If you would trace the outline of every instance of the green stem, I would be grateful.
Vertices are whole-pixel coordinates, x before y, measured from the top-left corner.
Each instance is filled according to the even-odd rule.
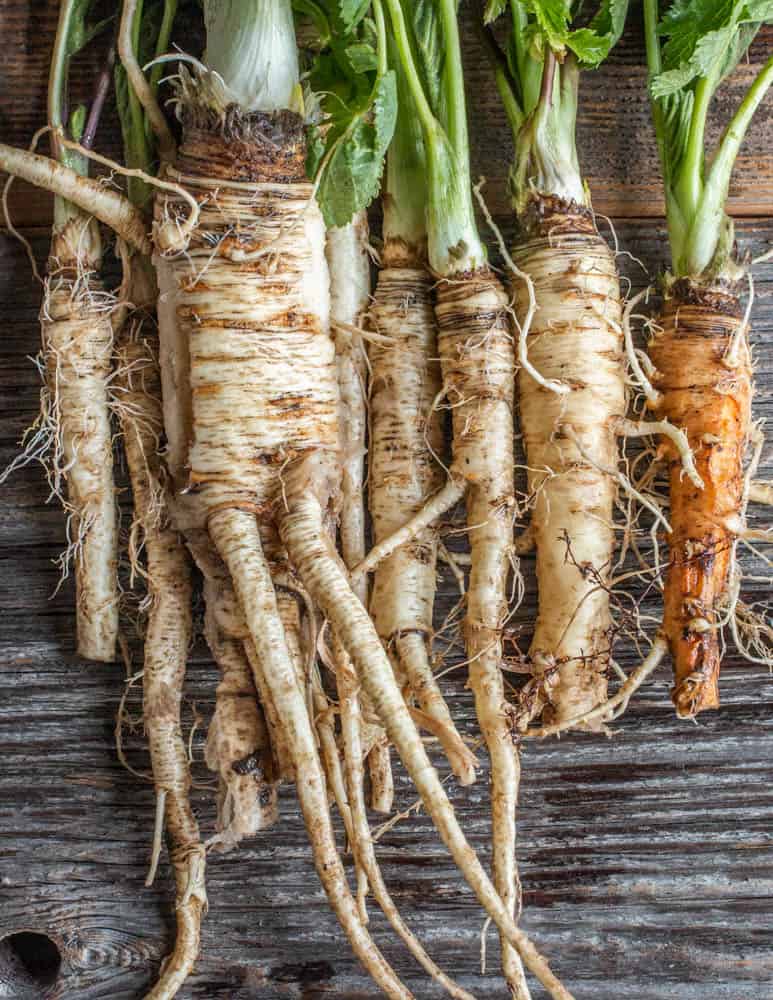
[[[177,12],[178,0],[164,0],[164,11],[155,49],[155,58],[167,53],[173,24]],[[161,77],[164,68],[162,64],[157,64],[152,67],[149,82],[154,94],[157,92]],[[150,123],[147,123],[148,135],[152,135]]]
[[[446,133],[456,156],[459,166],[469,164],[469,145],[462,59],[457,12],[457,0],[439,0],[441,22],[446,51],[443,67],[446,120],[444,124]]]
[[[705,130],[709,105],[714,89],[713,80],[707,77],[701,77],[696,83],[687,144],[684,156],[674,188],[683,214],[689,218],[697,210],[703,191],[703,171],[705,151]]]
[[[692,223],[684,251],[679,260],[674,262],[678,273],[696,277],[707,273],[720,276],[727,267],[734,272],[730,259],[732,239],[731,223],[724,212],[733,166],[753,116],[773,82],[773,55],[760,71],[726,130],[708,174],[699,206]]]
[[[400,0],[386,0],[393,26],[394,38],[403,72],[418,114],[427,137],[435,133],[438,127],[438,123],[433,113],[425,94],[418,70],[415,63],[402,9]]]
[[[386,29],[384,13],[381,0],[373,0],[372,6],[377,35],[377,52],[378,66],[377,70],[379,78],[384,76],[388,71],[388,55],[386,39]]]
[[[728,187],[731,172],[753,116],[773,82],[773,56],[771,56],[760,71],[728,126],[722,139],[710,170],[707,185]]]

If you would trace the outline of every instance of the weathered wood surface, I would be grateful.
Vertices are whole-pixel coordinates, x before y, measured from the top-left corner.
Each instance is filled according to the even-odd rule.
[[[722,677],[723,708],[693,724],[677,722],[669,705],[667,668],[638,695],[614,740],[579,735],[525,749],[519,854],[525,889],[524,922],[581,1000],[756,1000],[773,995],[773,837],[773,682],[766,670],[741,662],[731,648]],[[0,489],[0,662],[4,683],[0,717],[0,937],[24,929],[42,930],[59,941],[65,958],[57,993],[73,1000],[134,1000],[151,981],[172,938],[171,886],[164,866],[153,889],[144,889],[153,814],[151,787],[123,769],[115,756],[113,726],[125,668],[87,664],[73,658],[73,589],[68,581],[53,598],[58,572],[52,561],[63,547],[64,519],[55,504],[47,505],[43,473],[32,466],[15,474]],[[333,997],[374,1000],[379,995],[353,959],[318,887],[291,788],[283,793],[281,825],[236,853],[209,860],[210,905],[197,972],[182,997],[230,1000]],[[406,819],[381,840],[379,854],[396,901],[441,963],[481,998],[504,996],[494,934],[489,934],[489,978],[479,976],[480,913],[423,816]],[[619,217],[658,214],[657,182],[641,85],[640,48],[634,41],[586,86],[580,141],[598,209]],[[39,294],[19,245],[3,234],[0,238],[0,469],[11,459],[37,408],[38,375],[28,357],[37,351]],[[22,144],[40,123],[54,4],[49,0],[3,0],[0,23],[9,58],[0,66],[0,139]],[[758,254],[773,237],[773,169],[770,101],[742,162],[733,200],[742,244]],[[489,176],[491,199],[503,219],[507,138],[486,71],[470,65],[477,166]],[[758,366],[756,416],[773,417],[773,265],[757,274],[754,338]],[[654,220],[616,223],[619,242],[655,273],[666,264],[663,226]],[[486,778],[471,790],[448,786],[459,815],[479,851],[488,853]],[[211,713],[216,677],[201,645],[189,668],[187,723]],[[418,998],[441,996],[423,980],[372,908],[373,932]],[[476,728],[459,671],[446,679],[456,715],[471,734]],[[15,201],[16,218],[28,226],[44,221],[48,203],[25,193]],[[527,643],[534,605],[533,566],[526,560],[527,597],[516,618]],[[206,835],[214,829],[211,791],[201,786],[194,801]],[[0,996],[33,999],[41,992],[10,985],[0,945]],[[139,771],[149,767],[139,731],[128,737],[129,761]],[[210,783],[202,761],[204,727],[193,738],[197,780]],[[407,806],[414,796],[398,767],[398,801]],[[621,256],[621,265],[638,287],[643,280],[639,267]],[[767,596],[765,583],[744,586],[745,599]],[[45,231],[28,229],[38,253],[45,252]],[[773,479],[773,447],[766,447],[763,473]],[[440,612],[455,598],[449,581],[444,582]],[[755,523],[770,523],[758,510]]]

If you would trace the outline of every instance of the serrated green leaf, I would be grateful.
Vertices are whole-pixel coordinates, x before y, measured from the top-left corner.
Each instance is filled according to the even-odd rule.
[[[345,52],[348,60],[354,72],[358,74],[366,73],[376,71],[378,67],[378,59],[376,50],[372,45],[365,43],[357,43],[347,46]]]
[[[612,43],[610,35],[599,35],[589,28],[583,28],[570,33],[566,40],[566,45],[577,57],[581,64],[593,68],[597,67],[608,55]]]
[[[609,37],[609,49],[615,46],[621,36],[625,25],[629,4],[628,0],[602,0],[601,6],[591,22],[590,27],[597,35]]]
[[[378,194],[386,151],[393,136],[397,114],[397,90],[395,73],[391,70],[379,79],[374,90],[372,104],[368,110],[357,115],[342,134],[336,129],[337,134],[327,136],[327,149],[332,151],[319,184],[317,196],[326,224],[331,227],[343,226],[348,223],[356,212],[366,207]]]
[[[340,16],[346,29],[350,30],[357,26],[364,17],[370,6],[370,0],[339,0],[339,10]]]
[[[773,0],[675,0],[659,24],[658,33],[667,40],[662,50],[663,72],[651,82],[651,91],[654,97],[664,97],[690,85],[697,78],[708,78],[716,85],[734,69],[762,23],[773,19]]]

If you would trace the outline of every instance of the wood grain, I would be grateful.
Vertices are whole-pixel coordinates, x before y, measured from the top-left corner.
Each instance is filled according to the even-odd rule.
[[[525,923],[580,1000],[756,1000],[773,995],[773,850],[772,837],[773,681],[766,670],[742,662],[731,648],[722,674],[722,708],[693,725],[675,720],[669,701],[667,667],[640,693],[613,740],[581,735],[525,748],[519,851],[525,890]],[[172,888],[165,863],[153,889],[144,889],[153,817],[152,788],[119,766],[112,738],[116,707],[123,688],[124,666],[86,664],[74,658],[73,591],[69,581],[54,595],[58,572],[52,561],[63,547],[64,523],[37,466],[17,471],[0,489],[0,657],[5,689],[0,704],[0,937],[24,929],[41,930],[59,942],[65,960],[56,993],[65,1000],[132,999],[142,996],[170,945]],[[319,889],[291,788],[284,790],[279,827],[228,856],[211,856],[208,879],[211,909],[205,923],[201,959],[181,1000],[377,999],[378,993],[353,959]],[[585,80],[579,145],[598,211],[614,216],[619,243],[656,275],[667,263],[654,152],[643,88],[641,46],[635,28],[608,66]],[[495,935],[489,934],[489,977],[479,970],[481,914],[423,814],[403,821],[380,841],[379,856],[397,903],[439,961],[479,998],[504,997]],[[37,351],[39,291],[18,243],[0,234],[0,469],[17,453],[19,437],[37,413],[38,375],[28,357]],[[24,146],[44,118],[45,77],[55,18],[55,0],[2,0],[0,22],[6,57],[0,64],[0,139]],[[739,162],[731,203],[743,246],[758,254],[773,241],[773,115],[768,101]],[[488,177],[487,196],[505,230],[509,217],[504,189],[511,145],[484,60],[469,32],[468,65],[475,167]],[[756,417],[773,418],[773,265],[756,274],[754,337],[757,362]],[[486,775],[470,790],[447,785],[474,846],[488,856]],[[215,671],[200,643],[191,657],[185,722],[212,714]],[[40,255],[45,254],[48,201],[19,188],[13,211]],[[441,996],[418,973],[372,909],[372,932],[420,1000]],[[202,763],[205,725],[194,736],[197,811],[206,835],[214,830],[211,780]],[[463,730],[476,733],[470,698],[459,670],[444,680]],[[769,32],[732,85],[714,123],[713,136],[770,43]],[[527,596],[513,623],[524,649],[535,613],[533,565],[526,559]],[[0,996],[34,1000],[41,990],[8,985],[7,959],[0,945]],[[140,729],[126,735],[128,761],[141,772],[149,767]],[[96,52],[76,72],[74,86],[86,94]],[[619,262],[637,288],[645,280],[640,266],[622,255]],[[398,801],[404,806],[414,801],[410,785],[398,766]],[[109,114],[101,148],[117,149],[114,118]],[[766,583],[744,585],[745,601],[769,596]],[[447,579],[440,590],[439,618],[456,597]],[[766,446],[762,474],[773,479],[773,448]],[[765,511],[752,511],[753,524],[770,523]],[[126,630],[137,657],[136,637],[127,619]],[[620,648],[621,663],[631,663],[631,649]],[[762,570],[745,555],[745,569]]]
[[[525,888],[524,925],[552,958],[580,1000],[676,1000],[756,1000],[773,992],[771,952],[773,871],[771,766],[773,682],[766,670],[747,665],[730,650],[722,677],[723,708],[694,725],[677,722],[669,705],[667,668],[639,695],[614,740],[577,736],[525,748],[519,851]],[[41,470],[29,467],[8,479],[0,494],[0,647],[5,685],[0,710],[0,864],[3,888],[0,935],[24,929],[45,930],[61,943],[65,961],[58,995],[79,1000],[138,998],[155,973],[172,934],[171,888],[166,867],[152,890],[142,886],[149,854],[153,809],[151,788],[119,766],[113,743],[113,727],[124,667],[84,664],[73,657],[72,589],[68,581],[52,599],[58,576],[52,560],[62,547],[63,521],[57,506],[48,504]],[[292,790],[284,790],[280,826],[230,856],[212,856],[209,868],[210,913],[205,924],[202,955],[184,999],[231,1000],[332,997],[375,1000],[378,995],[345,946],[315,878]],[[479,997],[503,996],[494,935],[489,935],[489,978],[479,976],[480,912],[423,815],[402,822],[380,842],[379,855],[397,902],[441,962]],[[0,467],[10,460],[37,407],[37,374],[27,357],[36,351],[38,293],[18,244],[0,239],[0,299],[5,325],[0,351]],[[773,417],[773,266],[758,274],[754,334],[757,360],[757,417]],[[448,785],[462,822],[484,857],[488,852],[486,776],[469,791]],[[664,265],[664,234],[660,222],[619,223],[619,242],[655,272]],[[212,709],[216,671],[197,646],[187,687],[186,725],[193,721],[193,703],[206,719]],[[419,975],[374,911],[373,932],[419,998],[440,996]],[[469,695],[458,672],[445,682],[464,730],[476,733]],[[753,219],[739,226],[742,244],[757,254],[773,236],[773,223]],[[526,562],[527,597],[515,621],[525,645],[534,615],[533,566]],[[211,792],[202,787],[194,793],[197,811],[207,834],[214,824]],[[149,767],[140,731],[127,736],[129,762],[141,772]],[[197,781],[210,783],[202,762],[204,728],[194,738]],[[410,786],[398,767],[398,798],[403,807],[414,800]],[[765,584],[744,586],[745,600],[766,596]],[[440,615],[455,597],[446,579],[439,604]],[[641,269],[623,256],[620,262],[639,286]],[[773,452],[766,448],[764,475],[773,476]],[[45,233],[30,233],[39,252],[45,251]]]

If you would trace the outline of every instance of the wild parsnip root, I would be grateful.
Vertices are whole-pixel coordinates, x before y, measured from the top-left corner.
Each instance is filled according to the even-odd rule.
[[[694,461],[705,488],[700,489],[684,474],[671,440],[664,439],[661,447],[669,464],[671,533],[668,538],[670,555],[665,588],[664,630],[669,642],[676,677],[672,696],[678,715],[688,717],[719,705],[718,682],[721,654],[720,623],[727,594],[735,539],[744,531],[743,465],[751,427],[752,373],[747,331],[738,300],[730,289],[682,279],[673,285],[648,350],[657,370],[652,381],[661,394],[655,411],[684,430],[694,453]]]
[[[507,581],[516,559],[513,546],[513,524],[515,516],[513,430],[514,363],[513,342],[507,326],[506,298],[500,283],[492,272],[485,270],[440,281],[437,286],[438,343],[445,395],[453,418],[453,452],[452,477],[466,481],[467,522],[471,564],[464,629],[469,681],[475,699],[476,713],[490,756],[493,845],[492,868],[494,884],[508,913],[512,916],[519,904],[520,889],[515,856],[516,820],[520,767],[502,675],[503,631],[508,615]],[[503,968],[513,995],[529,996],[520,960],[504,934],[502,938]]]
[[[330,277],[330,317],[335,342],[339,387],[339,428],[342,457],[341,508],[338,527],[341,553],[347,567],[351,569],[363,559],[366,553],[364,484],[367,425],[367,369],[365,348],[360,332],[367,316],[371,290],[368,215],[363,209],[347,226],[329,229],[327,235],[326,253]],[[382,731],[367,754],[371,781],[371,804],[375,810],[384,813],[392,812],[393,784],[388,744]],[[363,576],[355,586],[359,599],[367,605],[368,580]]]
[[[351,660],[360,683],[372,702],[417,789],[426,808],[456,863],[506,940],[517,949],[525,964],[541,982],[553,1000],[571,1000],[571,995],[554,975],[525,933],[515,925],[509,905],[501,899],[463,833],[439,778],[428,757],[380,640],[367,613],[353,593],[346,572],[326,532],[325,519],[336,479],[335,456],[319,452],[297,460],[285,473],[284,501],[278,510],[281,536],[293,564],[312,598],[327,618]]]
[[[191,603],[192,589],[189,559],[182,540],[171,525],[166,497],[166,482],[159,451],[162,432],[161,393],[155,327],[152,317],[155,290],[149,259],[135,256],[131,261],[130,299],[136,308],[126,319],[117,350],[113,405],[119,415],[126,458],[131,482],[134,516],[130,540],[130,556],[133,568],[139,565],[140,549],[144,550],[146,566],[142,573],[148,585],[148,615],[145,636],[143,682],[143,718],[148,741],[155,789],[161,805],[175,877],[177,934],[173,951],[164,964],[159,980],[148,995],[155,1000],[173,998],[193,968],[199,949],[201,919],[207,908],[204,849],[189,798],[191,779],[187,748],[182,732],[180,715],[183,685],[192,629]]]
[[[168,339],[178,378],[188,380],[192,435],[188,452],[188,486],[195,491],[212,541],[229,571],[297,776],[296,786],[320,879],[359,959],[389,997],[410,997],[374,944],[361,920],[337,852],[328,808],[327,793],[304,689],[300,688],[259,526],[271,533],[275,504],[284,504],[287,463],[297,454],[327,453],[338,464],[338,389],[334,347],[329,328],[329,305],[322,221],[303,176],[305,146],[303,120],[292,112],[248,113],[231,108],[227,117],[209,103],[208,78],[204,75],[180,96],[184,135],[176,167],[187,189],[208,196],[186,257],[167,261],[165,283],[171,299],[159,316],[177,327]],[[160,213],[175,211],[172,204],[158,202]]]
[[[537,199],[527,216],[528,234],[512,253],[516,265],[531,278],[538,308],[532,319],[527,341],[530,362],[543,378],[569,387],[569,392],[554,393],[521,368],[518,378],[520,413],[528,470],[528,488],[533,501],[531,528],[536,545],[536,567],[540,598],[530,658],[536,675],[555,674],[544,722],[560,723],[582,715],[605,700],[613,633],[608,589],[603,585],[609,578],[615,544],[612,514],[618,485],[604,470],[618,468],[617,419],[625,415],[626,401],[619,281],[612,253],[596,231],[590,211],[561,204],[555,199]],[[522,281],[514,279],[517,315],[522,321],[528,307]]]
[[[386,242],[371,317],[378,338],[370,345],[371,379],[371,432],[369,498],[376,544],[402,526],[408,517],[419,511],[440,486],[442,471],[435,457],[442,452],[442,433],[438,411],[433,408],[441,386],[432,296],[433,281],[419,255],[404,244]],[[475,779],[475,757],[461,739],[433,673],[430,654],[436,581],[437,532],[429,527],[380,563],[375,572],[370,610],[375,627],[392,657],[400,683],[407,683],[422,711],[436,723],[441,743],[455,774],[464,785]]]
[[[112,434],[108,396],[113,346],[111,315],[115,300],[105,294],[96,275],[101,262],[101,244],[97,224],[91,219],[73,215],[53,235],[41,313],[42,349],[47,384],[42,396],[41,426],[50,428],[53,451],[49,476],[53,492],[60,496],[67,482],[66,500],[68,548],[63,557],[63,574],[67,575],[70,558],[74,562],[76,590],[77,650],[84,658],[104,662],[113,661],[118,631],[117,516],[112,470]]]

